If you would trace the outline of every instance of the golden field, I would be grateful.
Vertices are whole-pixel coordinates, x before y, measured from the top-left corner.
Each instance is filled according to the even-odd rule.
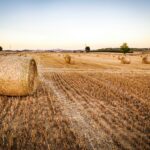
[[[9,55],[17,55],[26,57],[31,56],[36,60],[38,68],[40,83],[38,90],[33,95],[21,97],[16,97],[0,96],[0,149],[25,149],[30,150],[34,149],[45,150],[75,150],[79,149],[92,150],[119,150],[123,149],[140,150],[150,150],[150,64],[142,64],[142,58],[143,54],[127,54],[127,57],[131,59],[131,64],[121,64],[117,57],[122,54],[112,53],[70,53],[71,59],[71,64],[65,63],[64,58],[65,53],[31,52],[24,52],[22,53],[6,54]]]

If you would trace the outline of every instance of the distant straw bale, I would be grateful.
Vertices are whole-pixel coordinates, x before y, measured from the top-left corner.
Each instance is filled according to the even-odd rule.
[[[29,57],[10,56],[0,57],[0,95],[15,96],[25,96],[31,94],[32,94],[36,91],[38,84],[38,75],[37,66],[35,60]]]
[[[120,56],[119,54],[118,59],[119,60],[121,60],[123,56]]]
[[[144,56],[142,59],[142,63],[145,64],[150,64],[150,58],[148,56]]]
[[[130,64],[131,63],[130,59],[124,56],[120,58],[122,64]]]
[[[65,62],[68,64],[72,63],[71,62],[71,56],[67,54],[67,55],[64,56]]]

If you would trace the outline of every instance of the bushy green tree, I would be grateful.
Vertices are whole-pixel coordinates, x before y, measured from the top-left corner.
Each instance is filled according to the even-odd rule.
[[[90,52],[90,47],[88,46],[86,46],[85,49],[86,52]]]
[[[120,47],[121,50],[124,54],[129,52],[130,50],[130,49],[127,44],[128,43],[123,43]]]

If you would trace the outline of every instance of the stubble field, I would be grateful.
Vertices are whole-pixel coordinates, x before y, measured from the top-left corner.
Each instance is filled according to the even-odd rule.
[[[37,61],[39,73],[40,85],[37,91],[34,95],[23,97],[14,97],[0,96],[0,149],[25,149],[30,150],[34,149],[65,150],[82,149],[89,150],[96,149],[109,150],[114,149],[149,150],[150,148],[150,65],[141,63],[141,59],[140,55],[130,55],[131,64],[120,64],[118,57],[119,54],[108,53],[96,54],[70,54],[72,58],[72,64],[66,64],[63,57],[64,53],[24,53],[23,56],[31,56]],[[18,53],[12,55],[20,55]]]

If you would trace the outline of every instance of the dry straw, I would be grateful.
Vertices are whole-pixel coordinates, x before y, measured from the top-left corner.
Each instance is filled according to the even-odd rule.
[[[119,60],[121,60],[123,56],[120,56],[119,54],[118,59]]]
[[[65,62],[68,64],[72,63],[71,62],[71,56],[67,54],[67,55],[64,56]]]
[[[38,83],[38,75],[37,68],[35,60],[29,57],[8,56],[7,56],[3,57],[0,57],[0,95],[15,96],[25,96],[31,94],[32,94],[36,91]]]
[[[120,58],[122,64],[130,64],[131,62],[129,58],[123,56],[123,57]]]
[[[150,58],[147,56],[146,56],[142,58],[142,63],[145,64],[150,64]]]

